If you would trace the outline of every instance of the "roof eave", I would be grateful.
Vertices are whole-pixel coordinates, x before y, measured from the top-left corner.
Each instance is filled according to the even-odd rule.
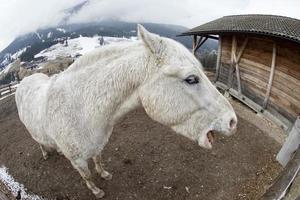
[[[261,32],[243,31],[235,31],[229,30],[231,31],[227,31],[221,30],[223,31],[209,31],[201,32],[197,31],[193,32],[185,32],[178,35],[177,35],[178,37],[185,36],[190,36],[194,35],[203,36],[214,35],[231,34],[241,33],[244,34],[255,35],[264,36],[268,36],[284,40],[288,40],[293,42],[300,43],[300,40],[298,40],[294,38],[285,36],[280,34],[276,34]]]

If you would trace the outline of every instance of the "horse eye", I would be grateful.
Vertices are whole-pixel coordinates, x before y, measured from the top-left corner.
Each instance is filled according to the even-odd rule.
[[[184,81],[189,84],[195,84],[199,83],[199,77],[195,75],[191,75],[187,77]]]

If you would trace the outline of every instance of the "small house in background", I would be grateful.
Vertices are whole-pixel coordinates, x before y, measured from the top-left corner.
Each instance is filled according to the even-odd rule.
[[[211,38],[219,40],[218,54],[214,80],[215,85],[246,104],[257,112],[260,112],[279,124],[287,130],[291,128],[297,118],[300,114],[300,20],[287,17],[268,15],[236,15],[234,16],[226,16],[199,26],[181,34],[181,36],[193,36],[193,52],[196,52],[207,39]]]

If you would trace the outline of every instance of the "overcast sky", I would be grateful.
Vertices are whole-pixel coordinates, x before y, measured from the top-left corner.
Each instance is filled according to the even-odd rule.
[[[190,28],[220,17],[227,15],[240,14],[274,14],[292,17],[300,19],[300,1],[296,0],[228,0],[224,1],[216,0],[122,0],[90,0],[79,12],[71,16],[68,23],[95,21],[103,19],[110,18],[136,22],[149,22],[166,23],[183,25]],[[58,25],[67,14],[66,9],[71,8],[84,0],[0,0],[0,50],[4,49],[16,36],[29,32],[34,31],[39,28],[54,26]]]

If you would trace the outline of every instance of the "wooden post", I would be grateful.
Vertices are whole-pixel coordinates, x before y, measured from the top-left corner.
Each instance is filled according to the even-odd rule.
[[[236,38],[234,34],[232,37],[232,42],[231,57],[231,65],[229,70],[228,79],[228,84],[227,82],[228,89],[231,88],[233,79],[233,75],[235,63],[235,59],[236,47]]]
[[[193,48],[192,46],[193,50],[192,48],[192,53],[195,55],[197,43],[197,35],[193,35]]]
[[[268,85],[265,98],[263,104],[262,109],[264,110],[267,106],[271,91],[272,84],[274,76],[276,62],[276,58],[277,50],[276,44],[274,41],[273,46],[272,60],[270,74],[269,78]]]
[[[237,55],[234,55],[235,63],[235,67],[237,79],[238,89],[238,94],[240,95],[242,94],[241,87],[240,73],[239,68],[239,62],[241,57],[248,42],[248,36],[244,41],[237,57],[235,56]]]
[[[248,42],[248,37],[245,39],[239,52],[237,56],[236,57],[237,49],[237,42],[236,37],[237,36],[233,35],[232,42],[231,60],[231,65],[229,73],[228,82],[228,88],[231,88],[233,79],[233,73],[235,70],[236,74],[238,90],[238,95],[241,95],[242,93],[241,88],[241,84],[239,66],[239,62],[246,46]]]
[[[234,56],[235,69],[237,81],[238,91],[238,95],[241,95],[241,86],[240,75],[238,62],[235,53]]]
[[[202,35],[198,41],[195,51],[197,51],[205,42],[208,38],[209,37],[204,37],[203,39]]]
[[[205,37],[201,36],[198,40],[197,35],[194,35],[193,38],[193,47],[192,52],[195,56],[196,51],[201,47],[208,38],[209,37]]]
[[[298,116],[295,121],[291,131],[288,134],[288,136],[285,141],[276,157],[276,160],[284,167],[285,167],[292,157],[293,153],[299,148],[300,142],[300,116]]]
[[[214,83],[215,81],[216,83],[219,77],[219,74],[221,62],[222,46],[222,39],[220,34],[219,36],[218,51],[216,66],[216,70]]]

